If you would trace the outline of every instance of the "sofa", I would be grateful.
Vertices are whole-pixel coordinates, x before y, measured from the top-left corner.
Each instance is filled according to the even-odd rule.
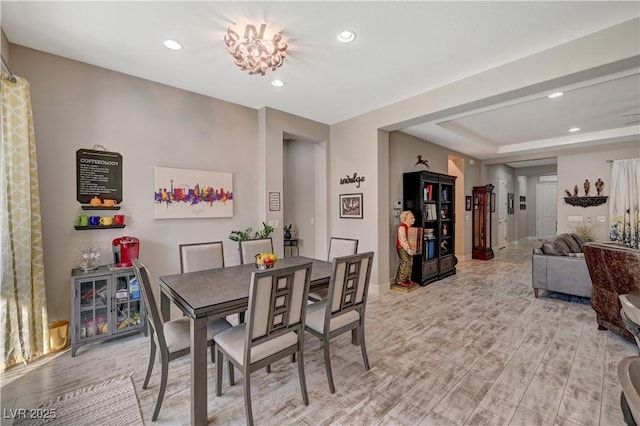
[[[596,314],[598,328],[611,330],[629,340],[634,341],[633,335],[627,330],[620,314],[622,306],[619,299],[619,295],[624,294],[640,293],[640,251],[613,243],[586,243],[583,247],[586,262],[593,286],[593,292],[591,300],[591,305]]]
[[[535,297],[538,298],[540,289],[551,292],[561,293],[575,296],[591,298],[592,292],[592,285],[588,270],[582,250],[583,242],[578,235],[571,233],[563,233],[543,242],[540,248],[533,248],[532,261],[532,285]]]

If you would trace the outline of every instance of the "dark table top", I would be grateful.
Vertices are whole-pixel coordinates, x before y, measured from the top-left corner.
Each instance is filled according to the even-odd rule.
[[[172,301],[188,316],[195,318],[206,316],[221,316],[244,311],[248,305],[249,288],[252,272],[259,271],[254,264],[245,264],[208,270],[179,274],[163,276],[159,278],[161,292]],[[321,287],[327,284],[331,275],[332,263],[326,261],[299,256],[280,259],[275,265],[275,268],[292,266],[309,262],[313,262],[311,276],[311,288]]]

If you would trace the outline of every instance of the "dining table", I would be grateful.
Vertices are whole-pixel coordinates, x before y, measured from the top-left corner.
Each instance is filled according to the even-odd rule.
[[[252,273],[259,270],[254,263],[207,270],[169,275],[159,277],[161,315],[165,321],[170,320],[171,303],[177,306],[190,320],[190,351],[191,425],[206,425],[208,421],[207,395],[207,322],[209,318],[224,317],[231,314],[245,312],[248,307],[249,290]],[[274,265],[274,269],[312,262],[310,289],[318,289],[328,285],[332,270],[332,262],[300,256],[279,259]]]

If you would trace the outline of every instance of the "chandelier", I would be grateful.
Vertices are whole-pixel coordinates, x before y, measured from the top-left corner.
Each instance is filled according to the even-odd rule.
[[[264,76],[266,71],[270,69],[273,71],[282,65],[286,54],[287,44],[279,33],[274,34],[272,39],[264,39],[266,24],[261,24],[259,33],[254,25],[246,25],[244,38],[240,39],[240,35],[229,27],[224,37],[224,40],[227,51],[233,56],[235,63],[238,68],[251,74],[259,74]]]

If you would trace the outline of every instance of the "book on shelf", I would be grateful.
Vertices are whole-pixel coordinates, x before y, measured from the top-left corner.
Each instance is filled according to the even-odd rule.
[[[408,229],[407,238],[408,242],[415,256],[416,255],[422,254],[423,230],[423,228],[419,227],[411,227]]]

